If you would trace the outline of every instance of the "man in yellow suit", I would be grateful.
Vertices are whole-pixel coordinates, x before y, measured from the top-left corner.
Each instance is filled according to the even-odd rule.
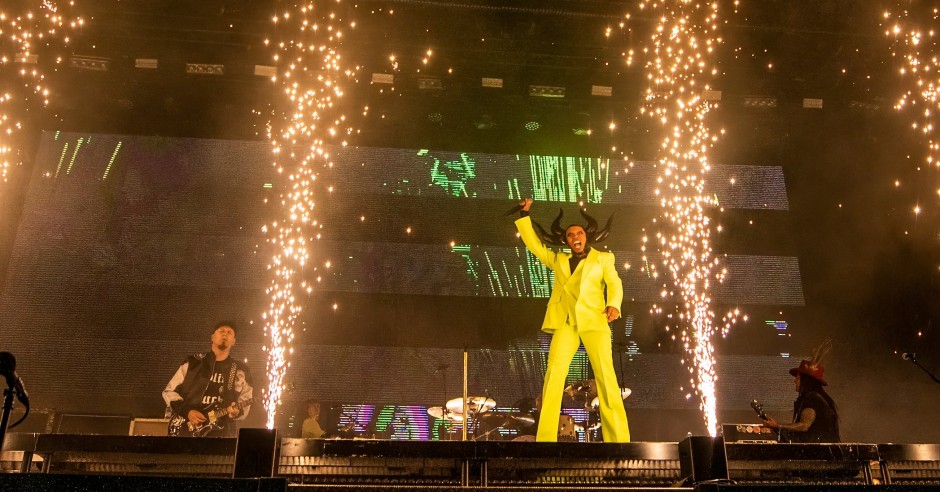
[[[610,220],[603,230],[598,231],[597,222],[582,212],[589,223],[587,228],[580,225],[571,225],[564,229],[560,228],[561,213],[553,222],[551,235],[539,227],[542,238],[555,245],[569,247],[572,253],[550,251],[543,243],[533,226],[529,213],[533,200],[527,197],[521,204],[521,217],[515,223],[521,237],[527,247],[540,261],[554,272],[554,283],[541,331],[552,334],[542,395],[542,404],[536,441],[557,441],[559,417],[563,392],[570,364],[580,344],[584,346],[595,375],[599,399],[604,442],[630,442],[629,428],[619,386],[613,364],[610,322],[619,317],[623,294],[622,283],[616,270],[614,254],[591,249],[591,243],[603,240],[609,232]]]

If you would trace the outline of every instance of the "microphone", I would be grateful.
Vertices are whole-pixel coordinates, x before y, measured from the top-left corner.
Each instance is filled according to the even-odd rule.
[[[916,361],[916,353],[908,353],[906,352],[901,354],[902,359],[905,360]]]
[[[16,394],[17,398],[24,406],[29,407],[29,402],[28,395],[23,385],[22,379],[18,377],[15,370],[16,366],[16,360],[14,355],[9,352],[0,352],[0,373],[6,380],[8,387]]]
[[[503,214],[503,216],[509,216],[513,214],[522,210],[523,210],[524,206],[521,204],[513,207]]]

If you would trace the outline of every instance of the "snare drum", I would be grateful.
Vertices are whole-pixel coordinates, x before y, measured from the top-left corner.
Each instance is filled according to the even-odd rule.
[[[575,422],[573,417],[562,413],[559,418],[558,437],[558,441],[574,442],[578,441],[575,426]]]

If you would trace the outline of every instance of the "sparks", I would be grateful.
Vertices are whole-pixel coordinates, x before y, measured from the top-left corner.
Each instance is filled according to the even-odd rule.
[[[44,107],[48,105],[51,91],[46,84],[46,76],[40,68],[37,52],[41,48],[64,46],[69,45],[70,37],[66,31],[81,28],[85,22],[79,17],[71,19],[61,12],[58,3],[51,0],[46,0],[31,6],[35,12],[25,5],[10,11],[0,10],[0,34],[2,38],[0,45],[0,73],[5,84],[0,88],[0,181],[7,182],[12,167],[20,164],[19,151],[15,143],[15,135],[23,129],[23,124],[16,115],[35,107]],[[74,2],[67,2],[70,9],[74,7]],[[18,77],[21,83],[11,83]],[[61,63],[61,57],[57,57],[56,63]]]
[[[293,352],[294,328],[303,309],[303,298],[314,291],[305,278],[311,255],[312,242],[318,237],[316,231],[324,225],[314,217],[316,192],[322,172],[327,173],[333,165],[326,141],[347,145],[342,138],[354,132],[342,111],[343,84],[356,78],[356,71],[346,66],[340,52],[345,24],[337,13],[323,11],[312,3],[297,3],[273,17],[279,40],[270,44],[278,49],[272,57],[279,67],[275,86],[285,106],[268,125],[268,136],[275,158],[273,164],[287,181],[280,198],[281,218],[264,228],[274,254],[268,267],[272,277],[265,292],[271,301],[262,316],[265,322],[268,387],[264,394],[268,428],[273,428],[277,408],[284,390],[284,378],[290,366],[289,355]],[[329,4],[338,9],[339,1]]]
[[[717,434],[716,374],[712,338],[718,331],[725,335],[737,318],[737,309],[729,313],[719,323],[714,312],[710,291],[713,283],[723,281],[725,273],[712,253],[711,232],[714,225],[709,213],[719,210],[717,199],[705,192],[705,184],[710,166],[707,154],[719,135],[711,132],[706,116],[716,103],[704,99],[704,93],[711,90],[707,80],[718,72],[711,64],[715,49],[721,42],[717,32],[719,23],[718,3],[701,3],[690,0],[665,0],[640,4],[646,12],[656,11],[658,22],[649,40],[645,70],[649,85],[642,113],[661,125],[665,135],[660,146],[658,184],[655,194],[660,199],[661,215],[655,223],[659,229],[654,240],[644,235],[642,250],[646,262],[647,244],[655,245],[672,286],[663,286],[663,299],[678,297],[678,314],[674,328],[679,328],[683,347],[689,355],[684,360],[694,374],[692,385],[699,399],[707,430],[713,436]],[[648,263],[650,277],[656,278],[656,264]],[[651,313],[662,314],[662,307],[653,305]]]
[[[897,70],[903,83],[902,89],[895,105],[896,110],[910,114],[912,118],[910,125],[923,141],[923,161],[914,165],[911,170],[918,173],[933,170],[930,174],[931,179],[937,180],[936,170],[940,167],[940,141],[934,132],[936,125],[934,120],[940,109],[940,45],[934,35],[938,18],[935,12],[929,13],[909,4],[899,2],[893,11],[884,12],[882,22],[885,36],[889,39],[892,57],[897,63]],[[915,218],[923,212],[923,207],[914,207]],[[915,193],[924,192],[919,187],[909,187]],[[895,188],[900,189],[900,181],[895,180]],[[917,196],[918,202],[923,197]]]

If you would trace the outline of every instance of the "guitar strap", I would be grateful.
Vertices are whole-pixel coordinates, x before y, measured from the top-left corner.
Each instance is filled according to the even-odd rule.
[[[231,361],[230,372],[226,388],[228,390],[232,390],[234,385],[235,378],[237,373],[237,363],[233,360]]]

